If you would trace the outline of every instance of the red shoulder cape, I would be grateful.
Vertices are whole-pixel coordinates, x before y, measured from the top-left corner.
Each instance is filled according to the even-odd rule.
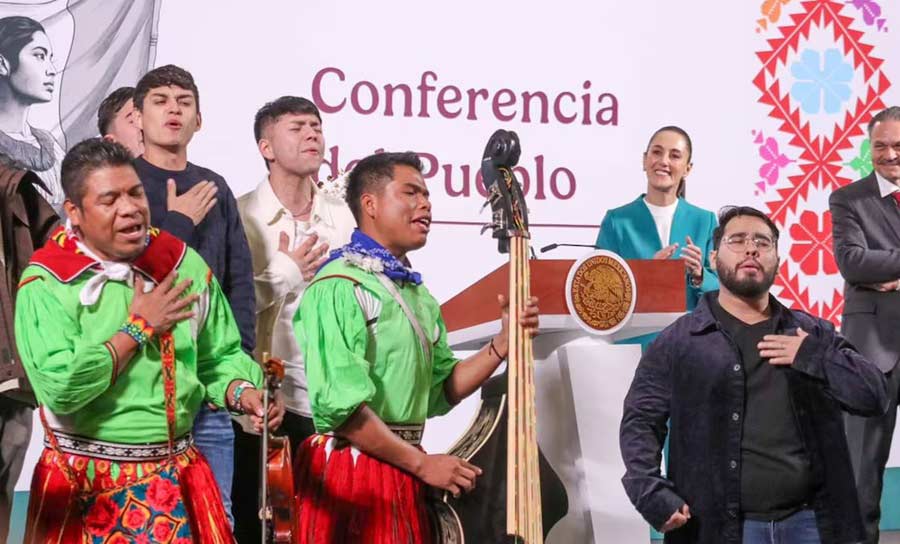
[[[78,249],[75,239],[67,235],[65,228],[61,225],[51,236],[43,247],[33,254],[29,264],[40,266],[49,272],[62,283],[69,283],[89,269],[99,264]],[[186,244],[176,237],[163,230],[151,228],[149,232],[149,242],[143,253],[131,265],[158,284],[174,269],[178,267],[186,252]]]

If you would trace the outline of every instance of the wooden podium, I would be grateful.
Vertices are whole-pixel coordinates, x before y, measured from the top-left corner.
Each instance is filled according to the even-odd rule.
[[[686,311],[685,266],[680,260],[626,260],[633,278],[636,297],[633,312],[621,328],[613,334],[604,335],[588,332],[570,312],[566,297],[567,277],[572,267],[583,260],[530,260],[532,294],[538,297],[541,310],[540,334],[534,341],[538,442],[545,456],[566,487],[569,505],[568,514],[548,533],[547,544],[618,542],[638,543],[649,542],[649,528],[628,501],[620,481],[625,469],[619,453],[618,430],[622,414],[622,403],[640,356],[640,346],[613,343],[660,331]],[[497,295],[508,291],[508,265],[503,265],[444,303],[442,309],[451,347],[457,350],[478,349],[500,329],[500,311],[496,301]]]

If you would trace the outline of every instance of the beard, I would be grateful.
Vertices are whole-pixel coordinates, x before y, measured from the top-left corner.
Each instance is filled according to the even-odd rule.
[[[762,278],[759,279],[751,278],[738,279],[738,268],[741,263],[739,263],[732,268],[725,267],[718,257],[716,262],[719,279],[720,284],[732,293],[738,296],[746,298],[757,298],[768,292],[774,282],[777,271],[777,265],[773,266],[769,269],[762,267]]]

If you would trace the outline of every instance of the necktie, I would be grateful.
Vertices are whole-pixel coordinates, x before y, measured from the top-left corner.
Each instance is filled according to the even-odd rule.
[[[900,206],[900,191],[896,191],[892,193],[891,194],[891,195]]]

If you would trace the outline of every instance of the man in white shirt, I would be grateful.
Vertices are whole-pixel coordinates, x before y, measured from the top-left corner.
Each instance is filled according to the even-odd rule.
[[[254,134],[268,172],[256,189],[238,199],[238,207],[252,253],[257,315],[257,358],[265,352],[284,360],[286,373],[282,390],[287,410],[281,430],[288,436],[292,451],[296,451],[301,441],[314,433],[302,356],[293,329],[293,318],[304,290],[331,248],[338,248],[348,243],[356,223],[345,201],[318,189],[315,180],[324,157],[325,146],[320,113],[312,102],[301,97],[284,96],[263,106],[255,115]],[[237,542],[250,542],[260,534],[258,511],[260,448],[259,437],[246,432],[235,423],[235,468],[232,496]]]

